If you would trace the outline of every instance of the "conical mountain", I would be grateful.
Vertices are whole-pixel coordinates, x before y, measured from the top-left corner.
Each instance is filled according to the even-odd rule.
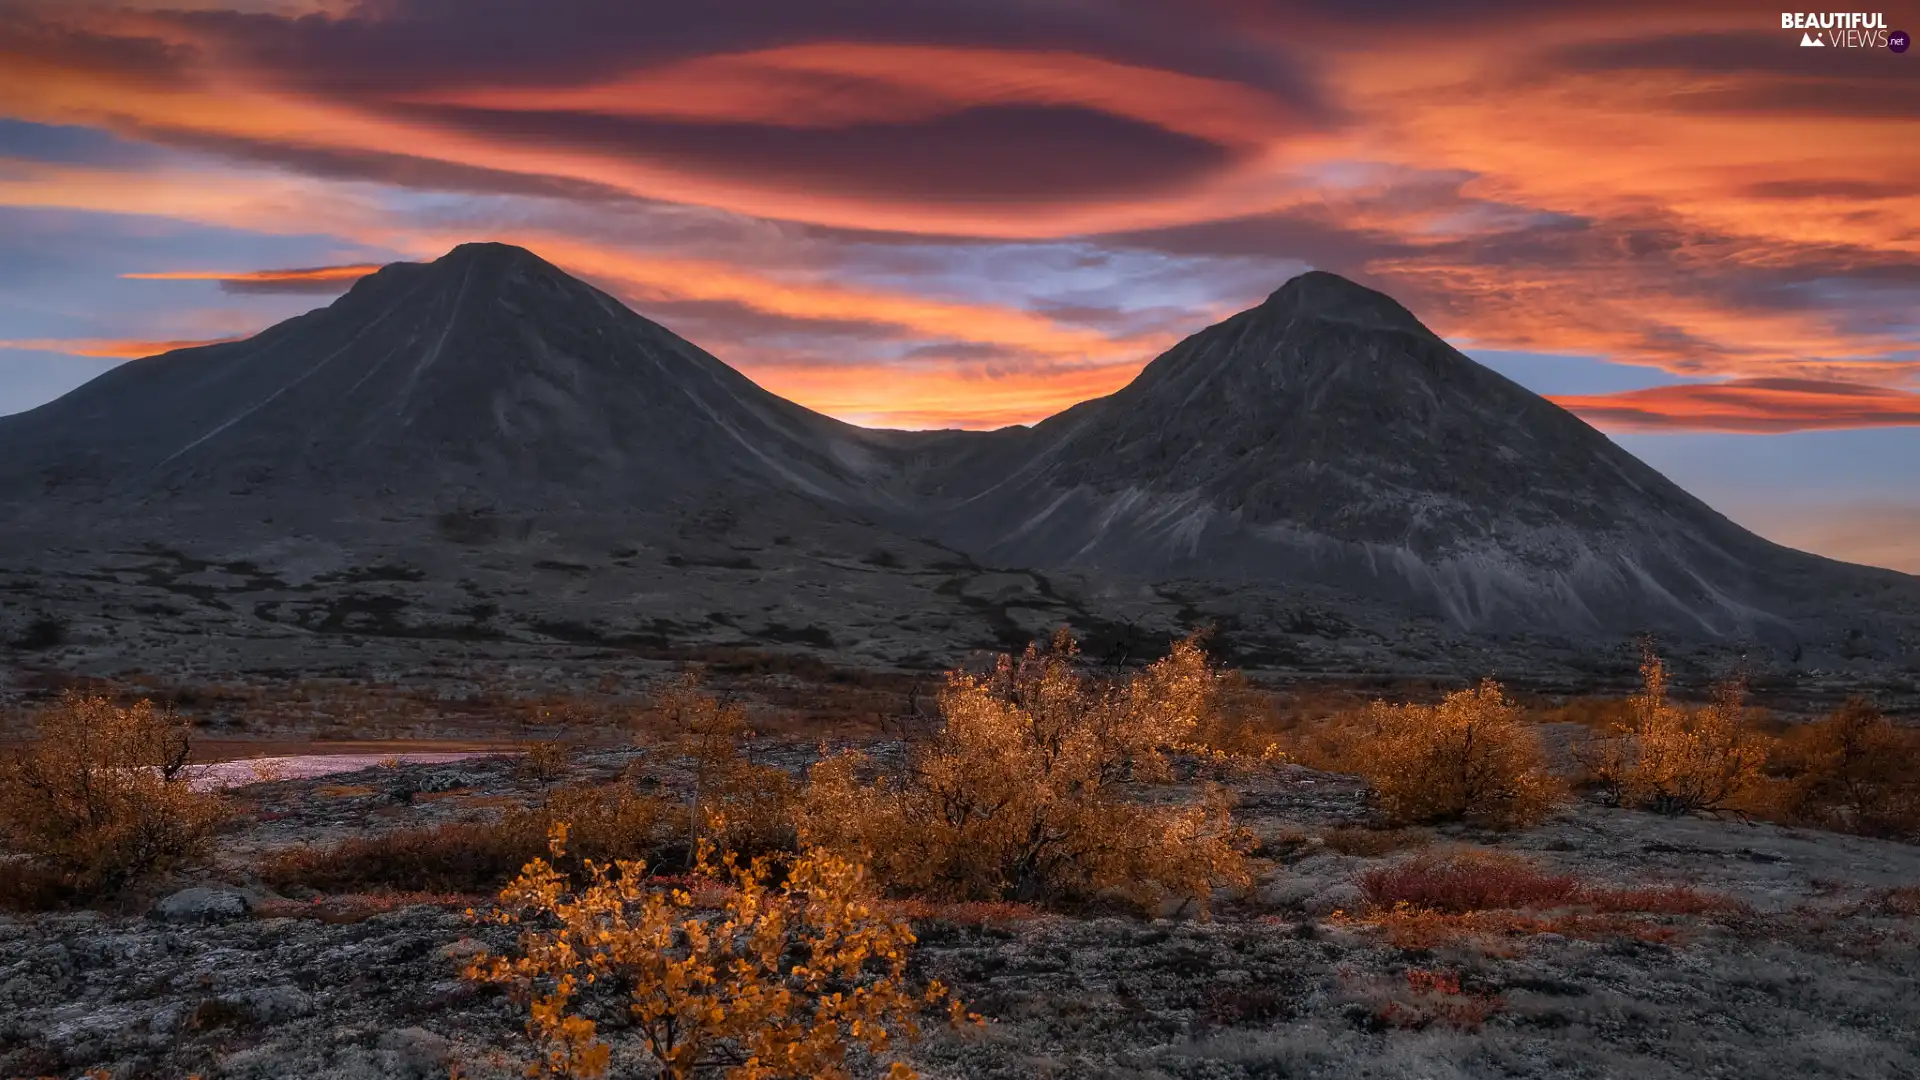
[[[853,429],[774,396],[701,350],[521,248],[468,243],[430,264],[392,264],[363,279],[336,302],[242,341],[184,350],[127,363],[53,403],[0,422],[0,496],[39,497],[362,495],[375,492],[448,504],[618,506],[624,501],[662,502],[679,493],[772,489],[838,501],[855,481],[842,461]]]
[[[1154,580],[1311,583],[1403,602],[1464,627],[1619,632],[1661,628],[1715,634],[1780,633],[1794,592],[1877,587],[1902,576],[1862,570],[1782,549],[1732,524],[1570,413],[1457,352],[1386,296],[1329,273],[1313,272],[1292,279],[1260,305],[1193,335],[1152,362],[1125,389],[1050,417],[1021,438],[938,475],[933,486],[946,539],[990,561],[1011,565],[1072,566]]]

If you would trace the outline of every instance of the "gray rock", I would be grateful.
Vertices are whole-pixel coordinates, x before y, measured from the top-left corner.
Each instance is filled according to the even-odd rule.
[[[187,923],[224,922],[246,917],[251,910],[251,905],[244,894],[231,890],[202,887],[193,887],[171,894],[155,904],[149,913],[151,917],[162,922]]]
[[[275,985],[220,996],[221,1002],[235,1009],[257,1024],[268,1024],[304,1016],[314,1012],[315,1003],[312,997],[298,988],[290,985]]]
[[[1301,906],[1308,914],[1323,917],[1336,911],[1357,912],[1364,903],[1363,895],[1357,886],[1350,884],[1335,884],[1322,889],[1304,900]]]
[[[448,1039],[419,1027],[410,1027],[384,1033],[379,1039],[378,1048],[390,1058],[392,1074],[414,1080],[436,1080],[447,1075],[452,1052]]]
[[[475,775],[467,772],[450,770],[440,770],[425,774],[414,781],[413,790],[418,793],[438,793],[474,787],[479,781]]]

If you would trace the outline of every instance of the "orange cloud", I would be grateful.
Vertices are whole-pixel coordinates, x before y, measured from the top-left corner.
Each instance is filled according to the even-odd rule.
[[[353,264],[347,265],[311,268],[231,272],[213,271],[169,271],[120,274],[120,278],[139,280],[182,280],[268,283],[322,281],[352,281],[380,269],[380,264]]]
[[[904,291],[839,284],[818,273],[784,273],[717,261],[631,251],[590,238],[517,226],[492,229],[484,238],[523,245],[562,267],[600,282],[645,313],[650,302],[670,300],[730,301],[758,311],[803,320],[843,320],[873,323],[894,340],[952,340],[992,345],[1018,356],[1046,358],[1073,365],[1130,360],[1139,363],[1170,341],[1163,335],[1116,339],[1012,306],[938,299]],[[128,210],[203,223],[280,234],[305,233],[320,225],[357,243],[409,252],[421,259],[433,259],[458,243],[476,238],[463,230],[425,228],[305,180],[234,173],[218,183],[198,172],[139,173],[77,166],[35,166],[10,177],[0,174],[0,205]],[[218,272],[166,272],[222,280],[247,278]],[[310,192],[312,204],[296,214],[291,207]]]
[[[830,42],[692,58],[593,84],[555,87],[476,87],[413,95],[403,100],[538,112],[558,110],[685,120],[711,120],[823,129],[862,123],[923,121],[967,109],[1001,105],[1079,105],[1224,143],[1258,145],[1299,124],[1297,113],[1269,95],[1233,82],[1120,63],[1072,52],[915,45]]]
[[[243,337],[225,337],[205,340],[83,339],[22,339],[0,340],[0,349],[56,352],[74,356],[125,359],[137,359],[178,350],[243,340]]]
[[[1682,384],[1604,395],[1554,396],[1554,402],[1603,427],[1641,431],[1702,430],[1764,434],[1809,430],[1893,426],[1920,426],[1920,393],[1859,384],[1803,379],[1753,379],[1709,384]]]
[[[178,17],[140,5],[42,3],[43,22],[0,28],[0,113],[279,162],[305,177],[167,167],[128,172],[0,162],[0,203],[173,216],[270,232],[317,231],[427,257],[476,235],[520,241],[647,307],[685,301],[727,303],[794,323],[866,324],[869,344],[957,341],[1002,351],[1022,364],[1034,389],[980,402],[976,423],[1035,418],[1105,384],[1083,373],[1133,367],[1169,342],[1159,335],[1112,338],[1007,305],[960,301],[909,277],[883,288],[837,282],[830,267],[751,264],[691,248],[635,252],[582,228],[424,228],[340,176],[430,187],[457,178],[561,198],[629,196],[815,225],[887,232],[1153,246],[1144,230],[1213,230],[1182,255],[1269,264],[1291,257],[1368,279],[1462,345],[1591,355],[1732,382],[1717,384],[1724,416],[1704,396],[1588,401],[1618,423],[1837,426],[1890,422],[1913,374],[1911,304],[1920,285],[1920,144],[1907,136],[1914,80],[1897,56],[1811,54],[1734,7],[1705,34],[1698,10],[1648,4],[1501,6],[1500,22],[1428,19],[1413,5],[1364,22],[1238,7],[1159,25],[1160,41],[1116,9],[1092,29],[975,27],[942,45],[934,32],[790,21],[717,33],[653,34],[607,47],[543,26],[506,71],[459,32],[430,50],[376,47],[420,29],[380,12],[428,12],[397,1],[346,18]],[[885,381],[850,363],[847,383],[793,375],[796,398],[840,414],[951,420],[942,379],[969,377],[967,369],[890,369]],[[1789,382],[1892,387],[1877,406],[1842,391],[1784,391]],[[786,371],[744,337],[715,351]],[[1394,20],[1419,24],[1420,49],[1410,51]],[[1283,71],[1313,82],[1313,94],[1289,93]],[[820,359],[785,341],[790,366]],[[547,31],[571,48],[539,51]],[[1257,222],[1285,225],[1263,241]],[[270,284],[233,275],[234,289]]]
[[[379,269],[379,264],[353,264],[323,267],[232,272],[206,271],[170,271],[121,274],[123,279],[179,281],[216,281],[224,292],[240,294],[308,293],[337,294],[361,278]]]

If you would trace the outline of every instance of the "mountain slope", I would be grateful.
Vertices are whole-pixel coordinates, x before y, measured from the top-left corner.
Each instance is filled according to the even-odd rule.
[[[934,475],[927,486],[944,539],[985,559],[1010,565],[1073,566],[1156,580],[1194,578],[1223,582],[1306,581],[1403,599],[1461,626],[1619,632],[1655,628],[1711,633],[1784,633],[1784,617],[1800,598],[1784,579],[1812,576],[1832,592],[1875,587],[1897,578],[1789,552],[1734,525],[1562,409],[1456,352],[1391,299],[1331,274],[1309,273],[1293,279],[1261,305],[1185,339],[1114,395],[1076,406],[1039,424],[1021,440]]]
[[[537,505],[649,500],[727,489],[788,492],[833,503],[856,497],[859,444],[855,430],[768,393],[706,353],[520,248],[469,243],[430,265],[393,264],[362,280],[335,304],[272,327],[254,338],[133,361],[38,409],[0,421],[0,495],[73,497],[299,493],[359,496],[379,492],[453,503]]]

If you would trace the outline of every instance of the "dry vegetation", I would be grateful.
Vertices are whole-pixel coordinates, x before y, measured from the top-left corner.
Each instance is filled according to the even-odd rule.
[[[570,785],[552,789],[537,806],[511,809],[493,821],[453,821],[429,827],[397,830],[354,838],[326,847],[301,846],[284,849],[267,858],[260,869],[263,880],[279,889],[298,887],[333,892],[380,888],[477,893],[497,888],[546,850],[548,834],[556,824],[570,828],[576,860],[649,859],[686,836],[682,809],[650,793],[585,785]]]
[[[1364,872],[1360,878],[1363,906],[1357,913],[1338,913],[1334,919],[1375,932],[1395,947],[1413,950],[1465,945],[1487,955],[1511,955],[1520,943],[1543,934],[1586,940],[1625,938],[1671,943],[1681,932],[1674,919],[1739,919],[1752,914],[1740,901],[1689,885],[1599,886],[1571,874],[1548,872],[1530,859],[1495,851],[1466,848],[1418,854]]]
[[[0,764],[0,839],[27,864],[8,868],[8,900],[43,902],[104,892],[204,850],[225,816],[221,798],[191,790],[184,775],[191,749],[186,725],[146,700],[123,706],[103,697],[69,693],[39,715],[35,737]]]
[[[939,697],[942,728],[927,744],[914,748],[903,771],[868,782],[860,778],[870,765],[859,753],[834,756],[813,768],[801,816],[802,840],[867,862],[887,889],[951,899],[1057,901],[1117,892],[1144,903],[1170,893],[1204,908],[1214,887],[1249,882],[1244,856],[1249,840],[1235,826],[1225,799],[1217,795],[1190,807],[1153,807],[1126,797],[1124,785],[1168,778],[1167,751],[1187,741],[1211,709],[1216,677],[1196,641],[1182,642],[1165,658],[1121,683],[1098,683],[1078,667],[1072,639],[1062,634],[1046,650],[1033,645],[1020,658],[1002,657],[990,675],[954,672]]]
[[[791,848],[793,840],[793,813],[799,797],[796,782],[780,768],[752,762],[745,749],[752,735],[745,708],[738,702],[723,701],[705,690],[699,672],[690,672],[670,681],[654,695],[655,707],[685,760],[691,763],[692,782],[687,811],[694,842],[707,841],[721,849],[744,856]]]
[[[1691,710],[1669,700],[1666,664],[1648,647],[1642,660],[1643,689],[1629,700],[1627,722],[1596,738],[1583,751],[1583,758],[1599,788],[1613,801],[1671,815],[1728,809],[1758,785],[1767,750],[1762,737],[1749,721],[1744,705],[1745,684],[1736,676],[1715,686],[1710,703]]]
[[[1497,683],[1487,681],[1474,688],[1450,694],[1438,706],[1375,703],[1367,713],[1367,748],[1360,771],[1376,790],[1389,819],[1403,824],[1464,820],[1504,829],[1537,823],[1564,798],[1564,784],[1548,770],[1535,732],[1524,722],[1520,710]]]
[[[527,1030],[541,1051],[537,1069],[546,1076],[592,1078],[607,1074],[614,1050],[602,1037],[602,1023],[615,1023],[637,1035],[654,1076],[669,1080],[719,1073],[733,1080],[838,1080],[849,1077],[848,1052],[856,1046],[884,1061],[897,1042],[918,1038],[920,1013],[938,1007],[959,1021],[965,1010],[938,981],[916,991],[907,977],[908,953],[916,939],[908,926],[875,911],[862,867],[827,852],[809,851],[783,866],[779,887],[767,858],[740,867],[730,855],[716,867],[702,844],[695,873],[730,885],[717,913],[700,912],[689,890],[651,883],[642,862],[587,863],[588,882],[578,890],[547,860],[534,860],[501,894],[497,920],[527,928],[516,956],[480,956],[467,968],[470,979],[508,985],[528,1011]],[[610,996],[613,1008],[596,1010],[611,1021],[590,1020],[581,998]],[[566,854],[567,828],[556,825],[550,844],[556,861]],[[887,1076],[901,1080],[917,1075],[896,1059]]]
[[[1788,732],[1775,750],[1769,771],[1776,773],[1778,811],[1788,820],[1862,835],[1892,838],[1920,838],[1920,732],[1896,727],[1866,701],[1851,699],[1829,716]]]
[[[509,792],[457,803],[463,810],[250,855],[248,873],[297,900],[267,900],[254,913],[353,925],[417,907],[480,909],[481,919],[519,931],[517,943],[465,961],[470,981],[507,989],[535,1047],[535,1070],[551,1076],[768,1077],[911,1076],[900,1056],[927,1013],[960,1010],[953,994],[908,968],[919,930],[984,940],[1022,926],[1086,923],[1060,913],[1222,914],[1250,926],[1296,926],[1309,942],[1329,925],[1402,959],[1345,987],[1369,1031],[1479,1031],[1509,1021],[1510,998],[1464,969],[1404,966],[1514,956],[1544,940],[1679,945],[1708,927],[1753,934],[1764,919],[1735,897],[1662,877],[1620,876],[1478,845],[1564,851],[1523,830],[1591,825],[1595,813],[1684,828],[1683,815],[1740,814],[1882,838],[1920,840],[1920,737],[1855,700],[1822,719],[1770,733],[1732,679],[1694,706],[1673,699],[1666,667],[1649,649],[1633,697],[1529,712],[1494,681],[1417,701],[1276,706],[1277,696],[1214,667],[1195,638],[1135,671],[1097,671],[1064,633],[982,670],[949,672],[926,724],[864,751],[769,753],[764,732],[780,713],[690,670],[617,707],[565,704],[595,739],[537,738],[507,775]],[[188,726],[165,708],[70,693],[38,717],[38,735],[0,766],[0,823],[13,905],[51,904],[104,894],[204,856],[230,805],[187,786]],[[1350,811],[1252,833],[1229,792],[1272,797],[1283,774],[1302,787],[1344,785]],[[399,761],[352,782],[312,786],[310,798],[365,808],[387,826],[412,794]],[[1279,901],[1260,891],[1310,858],[1337,868],[1342,910]],[[1819,917],[1900,920],[1920,916],[1920,893],[1884,883],[1830,904]],[[1244,985],[1206,1006],[1222,1017],[1280,1017],[1286,1004]],[[1556,773],[1541,724],[1575,720],[1586,731],[1569,776]],[[1286,761],[1359,775],[1368,786],[1295,767]],[[1576,793],[1632,813],[1574,803]]]

